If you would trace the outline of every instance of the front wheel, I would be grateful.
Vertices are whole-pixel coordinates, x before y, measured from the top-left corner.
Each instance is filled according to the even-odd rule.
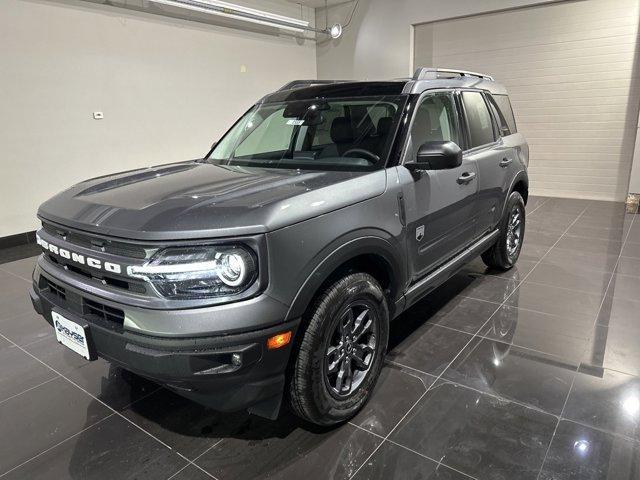
[[[329,286],[311,306],[304,319],[308,323],[302,335],[292,369],[289,390],[289,398],[292,409],[299,417],[319,425],[331,425],[351,419],[367,401],[381,370],[388,340],[389,313],[385,296],[378,282],[371,276],[365,273],[354,273],[345,276]]]
[[[524,201],[519,192],[514,191],[510,195],[502,218],[499,225],[500,233],[496,242],[490,249],[483,253],[481,257],[485,264],[491,268],[502,270],[508,270],[515,264],[520,254],[524,238],[525,228],[525,208]]]

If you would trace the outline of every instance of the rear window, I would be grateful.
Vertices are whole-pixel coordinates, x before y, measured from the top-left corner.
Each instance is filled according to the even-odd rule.
[[[509,134],[513,134],[517,132],[516,124],[509,98],[507,95],[491,95],[490,98],[494,100],[496,106],[499,113],[506,123],[509,130]]]

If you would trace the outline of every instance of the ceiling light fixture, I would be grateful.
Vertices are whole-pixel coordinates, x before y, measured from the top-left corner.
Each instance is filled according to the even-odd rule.
[[[339,38],[342,34],[343,28],[341,24],[337,23],[330,28],[329,33],[332,38],[335,39]]]
[[[275,14],[218,0],[149,0],[156,3],[221,16],[246,21],[253,23],[301,33],[307,30],[316,30],[309,27],[309,22],[307,21]]]

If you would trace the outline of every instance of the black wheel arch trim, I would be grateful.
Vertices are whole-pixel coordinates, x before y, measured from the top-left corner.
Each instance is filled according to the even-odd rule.
[[[387,264],[390,281],[390,289],[393,293],[393,298],[389,298],[389,307],[392,318],[395,302],[403,295],[403,282],[406,277],[406,261],[401,245],[396,243],[391,235],[384,233],[387,238],[380,237],[381,231],[367,231],[355,236],[353,232],[336,240],[326,247],[317,258],[321,258],[311,269],[310,273],[297,292],[285,318],[285,321],[299,317],[307,310],[308,306],[320,288],[326,281],[339,267],[352,260],[363,255],[374,255],[379,257]]]
[[[521,181],[526,185],[527,192],[529,188],[529,181],[527,172],[524,170],[520,170],[514,177],[511,183],[507,194],[503,203],[501,217],[505,214],[506,209],[509,197],[513,192],[516,185]]]

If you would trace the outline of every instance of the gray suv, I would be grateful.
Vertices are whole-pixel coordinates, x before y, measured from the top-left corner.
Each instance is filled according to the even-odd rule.
[[[43,224],[36,237],[44,251],[36,263],[30,294],[35,308],[54,328],[58,341],[89,360],[100,357],[221,411],[245,410],[274,419],[285,400],[300,417],[318,424],[334,424],[352,418],[368,399],[382,368],[391,321],[479,254],[491,269],[510,269],[518,258],[523,241],[528,185],[528,145],[517,131],[507,91],[486,74],[421,67],[411,79],[369,82],[295,81],[259,101],[240,118],[203,159],[141,169],[87,180],[57,195],[40,206],[38,215]]]

